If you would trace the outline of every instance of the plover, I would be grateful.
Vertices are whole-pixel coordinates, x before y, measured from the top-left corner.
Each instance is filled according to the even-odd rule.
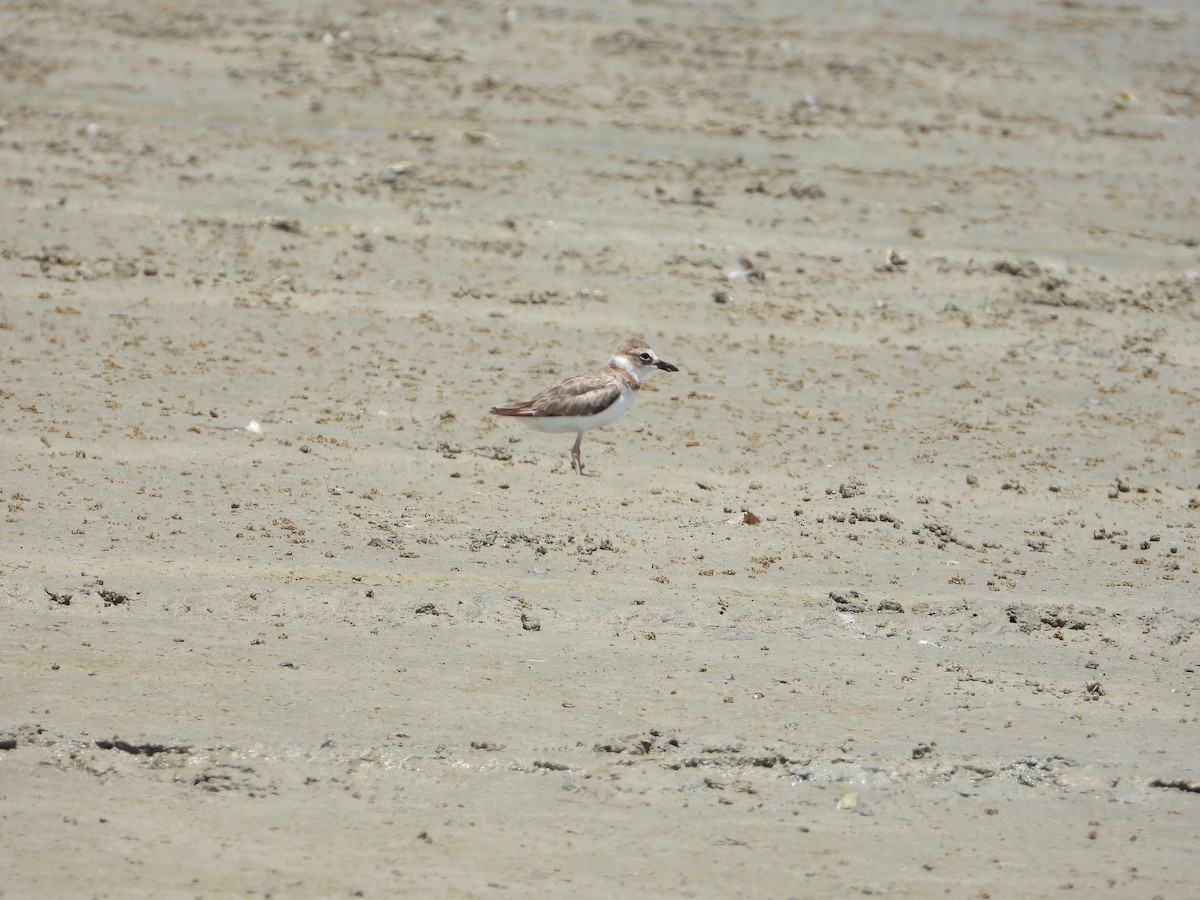
[[[584,474],[580,450],[582,438],[587,431],[612,423],[630,407],[644,379],[655,369],[677,372],[677,366],[660,359],[644,341],[631,337],[620,344],[605,367],[590,373],[569,378],[550,387],[526,401],[513,402],[491,408],[490,414],[517,417],[539,431],[555,433],[576,432],[576,438],[571,450],[573,470],[579,475]]]

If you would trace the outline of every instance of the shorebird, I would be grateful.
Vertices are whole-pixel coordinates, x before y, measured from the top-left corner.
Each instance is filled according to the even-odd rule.
[[[577,432],[571,451],[573,470],[579,475],[584,474],[580,448],[583,436],[589,430],[609,424],[618,419],[631,406],[644,379],[655,369],[673,372],[679,371],[676,366],[660,359],[644,341],[631,337],[620,344],[605,367],[589,373],[568,378],[542,391],[528,400],[504,404],[490,408],[491,414],[518,418],[539,431],[555,433]]]

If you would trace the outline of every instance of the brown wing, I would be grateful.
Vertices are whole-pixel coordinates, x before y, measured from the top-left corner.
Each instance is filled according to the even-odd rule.
[[[621,386],[604,373],[591,373],[570,378],[538,394],[529,400],[494,407],[489,411],[496,415],[530,417],[565,416],[578,416],[594,414],[604,410],[621,396]]]
[[[532,416],[533,414],[528,401],[520,401],[493,407],[489,410],[490,414],[504,416]]]

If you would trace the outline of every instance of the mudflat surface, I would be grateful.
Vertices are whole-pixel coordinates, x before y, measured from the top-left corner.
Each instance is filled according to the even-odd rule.
[[[1200,759],[1197,755],[1200,347],[1200,18],[1190,5],[849,3],[797,13],[785,2],[524,6],[264,3],[64,3],[0,10],[0,628],[0,894],[15,897],[658,896],[1193,897],[1200,878]],[[600,364],[625,336],[641,336],[681,371],[656,374],[624,420],[584,438],[585,478],[571,472],[568,435],[541,435],[485,411]]]

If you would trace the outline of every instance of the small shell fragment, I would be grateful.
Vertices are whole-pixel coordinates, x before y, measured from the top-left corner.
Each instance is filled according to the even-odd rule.
[[[749,510],[745,510],[737,515],[725,520],[724,524],[729,525],[756,525],[760,523],[761,519]]]

